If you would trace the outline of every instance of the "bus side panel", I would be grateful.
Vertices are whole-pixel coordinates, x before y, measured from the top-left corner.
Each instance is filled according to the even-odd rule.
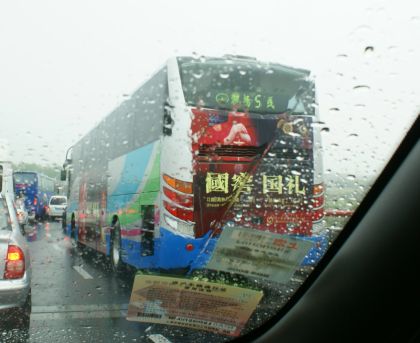
[[[109,180],[108,184],[107,213],[107,222],[111,224],[113,215],[117,215],[121,226],[121,231],[122,247],[124,252],[123,257],[124,262],[134,266],[139,266],[142,258],[141,244],[143,232],[142,231],[143,220],[142,215],[142,207],[147,206],[157,207],[157,202],[160,184],[159,185],[160,167],[160,142],[156,141],[152,143],[131,152],[108,163],[108,170]],[[111,242],[108,238],[108,246],[106,250],[109,251]],[[156,259],[155,255],[152,259]]]
[[[191,237],[178,235],[161,227],[160,230],[161,236],[154,241],[155,251],[159,251],[159,255],[143,256],[142,251],[142,245],[141,240],[126,236],[122,238],[122,242],[123,248],[126,253],[126,258],[125,262],[139,269],[158,269],[162,270],[181,269],[189,269],[192,265],[196,263],[197,257],[201,255],[201,264],[204,261],[201,253],[206,246],[208,241],[208,235],[197,239]],[[186,247],[191,244],[194,248],[190,251]],[[210,255],[205,255],[207,261]]]

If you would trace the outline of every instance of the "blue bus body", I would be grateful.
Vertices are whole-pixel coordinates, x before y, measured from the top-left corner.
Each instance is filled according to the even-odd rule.
[[[16,198],[23,197],[24,199],[25,205],[28,210],[30,216],[37,220],[46,218],[46,209],[50,198],[54,193],[54,179],[51,178],[41,173],[28,171],[18,171],[13,173],[14,190]]]

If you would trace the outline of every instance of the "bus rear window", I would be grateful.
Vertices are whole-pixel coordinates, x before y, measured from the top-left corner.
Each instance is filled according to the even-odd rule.
[[[15,184],[34,184],[36,181],[36,175],[33,173],[14,173],[14,180]]]
[[[210,59],[203,62],[199,60],[179,58],[182,85],[186,102],[191,106],[200,106],[213,109],[223,109],[227,110],[236,109],[261,114],[280,113],[288,111],[292,113],[310,115],[314,115],[314,96],[313,83],[308,80],[308,72],[279,65],[263,64],[252,61],[232,61],[221,59]]]

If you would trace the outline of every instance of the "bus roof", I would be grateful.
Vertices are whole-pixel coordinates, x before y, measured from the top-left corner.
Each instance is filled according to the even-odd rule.
[[[178,59],[183,60],[197,61],[197,63],[208,63],[226,61],[233,61],[239,63],[243,63],[254,64],[269,68],[275,68],[287,73],[291,74],[309,76],[311,72],[309,70],[301,68],[297,68],[278,63],[261,61],[253,57],[246,56],[240,55],[225,55],[222,57],[208,57],[202,56],[204,57],[199,59],[189,56],[179,56]]]

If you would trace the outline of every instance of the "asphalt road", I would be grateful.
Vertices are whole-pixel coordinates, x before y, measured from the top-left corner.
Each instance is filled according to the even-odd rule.
[[[64,235],[59,222],[47,222],[34,225],[30,225],[25,228],[27,241],[30,247],[33,272],[32,287],[32,310],[29,328],[15,328],[12,323],[6,327],[0,329],[0,343],[15,342],[42,343],[73,342],[93,343],[100,342],[151,342],[155,341],[170,342],[193,342],[202,341],[221,342],[227,338],[181,328],[127,321],[125,318],[135,271],[128,271],[122,276],[115,275],[110,268],[108,259],[87,249],[77,248],[74,242]]]
[[[230,340],[230,337],[179,327],[126,321],[126,314],[135,274],[135,270],[128,270],[122,275],[116,275],[111,269],[107,258],[86,248],[77,247],[73,240],[63,234],[60,222],[45,222],[25,227],[26,237],[30,248],[33,273],[32,284],[32,310],[29,328],[14,327],[13,323],[0,329],[0,343],[22,342],[31,343],[57,343],[136,342],[157,342],[161,343],[196,342],[222,342]],[[283,285],[263,283],[255,280],[254,288],[264,290],[265,295],[248,322],[247,331],[260,325],[277,312],[299,286],[306,276],[296,274],[290,283]]]

